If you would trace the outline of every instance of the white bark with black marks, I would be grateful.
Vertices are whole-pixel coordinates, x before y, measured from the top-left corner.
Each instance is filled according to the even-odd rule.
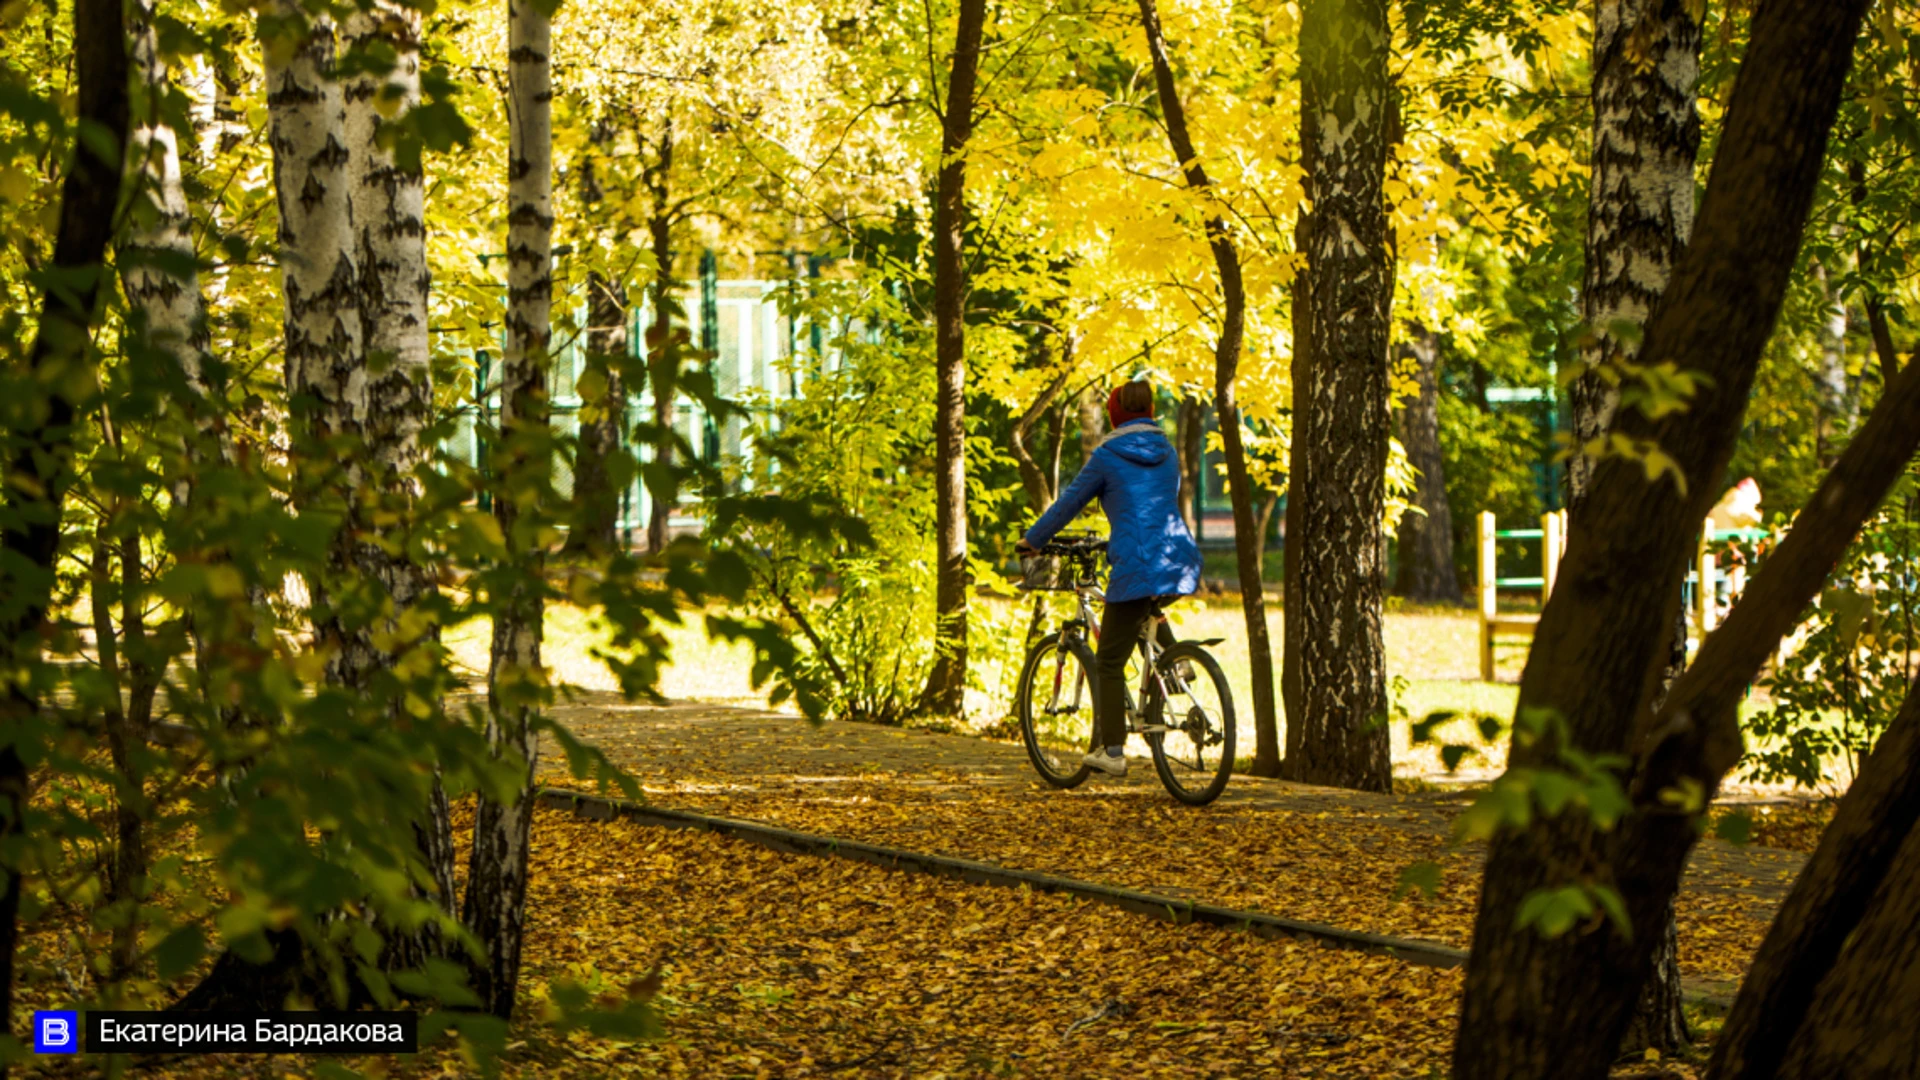
[[[135,188],[129,228],[119,251],[124,290],[147,344],[172,359],[188,386],[203,396],[206,392],[204,377],[210,351],[206,313],[195,262],[191,214],[183,183],[178,135],[162,116],[162,106],[172,89],[166,63],[160,54],[151,0],[137,0],[129,9],[130,60],[142,93],[129,140],[129,155]]]
[[[334,76],[336,43],[333,24],[324,16],[313,20],[289,57],[270,45],[265,51],[271,145],[273,150],[285,308],[285,381],[290,398],[307,399],[305,413],[317,438],[358,431],[366,416],[366,386],[358,262],[342,88]],[[274,0],[271,13],[290,20],[300,18],[302,9],[288,0]]]
[[[368,404],[357,238],[352,203],[353,174],[347,141],[343,90],[336,77],[336,38],[334,24],[324,15],[307,20],[297,42],[265,41],[270,134],[280,226],[279,235],[284,303],[284,364],[293,464],[308,475],[299,482],[304,510],[323,507],[344,517],[327,574],[344,574],[351,563],[354,494],[364,478],[361,450]],[[330,685],[359,688],[378,661],[365,621],[345,617],[329,605],[325,583],[309,581],[316,644],[326,656],[326,679]],[[307,17],[292,0],[274,0],[275,33],[287,34]]]
[[[1394,254],[1383,189],[1395,120],[1389,67],[1390,33],[1385,0],[1307,0],[1301,19],[1301,141],[1311,207],[1297,224],[1297,246],[1308,264],[1294,284],[1293,430],[1290,454],[1284,618],[1283,683],[1286,717],[1286,753],[1281,775],[1296,781],[1378,791],[1391,789],[1383,633],[1385,476],[1389,437],[1389,320]]]
[[[1639,333],[1660,301],[1690,237],[1695,209],[1695,170],[1700,141],[1700,122],[1695,98],[1700,34],[1684,0],[1595,0],[1592,97],[1594,121],[1586,259],[1581,302],[1588,333],[1580,352],[1585,371],[1571,386],[1571,428],[1583,448],[1610,429],[1619,396],[1618,386],[1603,376],[1602,368],[1620,375],[1620,365],[1639,354]],[[1680,1052],[1690,1042],[1681,1003],[1676,931],[1670,914],[1644,994],[1620,1048],[1626,1054],[1653,1048],[1667,1055]],[[1574,515],[1580,514],[1596,459],[1584,452],[1569,459],[1569,501]],[[1670,684],[1685,665],[1686,618],[1682,610],[1673,620],[1664,682]]]
[[[1582,374],[1570,387],[1573,435],[1583,447],[1609,430],[1619,397],[1618,387],[1597,373],[1604,367],[1614,372],[1638,352],[1639,334],[1668,283],[1690,235],[1695,211],[1695,168],[1700,142],[1700,122],[1695,98],[1700,33],[1685,0],[1595,0],[1592,95],[1594,123],[1582,315],[1588,329],[1581,348]],[[1568,461],[1570,499],[1576,515],[1595,464],[1592,456],[1579,453]]]
[[[524,760],[523,789],[510,805],[483,798],[477,808],[464,914],[467,924],[487,947],[487,960],[474,974],[483,1008],[504,1019],[512,1014],[522,950],[537,741],[533,729],[538,688],[545,684],[541,647],[544,606],[538,519],[548,508],[522,504],[528,487],[510,482],[495,493],[495,512],[518,572],[508,594],[496,597],[489,671],[488,739],[495,755]],[[551,338],[552,150],[549,17],[531,0],[509,0],[509,73],[508,306],[501,393],[501,425],[506,458],[494,472],[499,478],[545,467],[549,450],[547,384]]]
[[[393,637],[405,625],[400,616],[438,589],[431,569],[414,558],[406,536],[421,489],[417,473],[429,456],[420,436],[433,419],[428,309],[431,276],[427,260],[423,179],[418,171],[399,166],[391,149],[381,147],[380,127],[415,107],[420,100],[418,12],[384,1],[349,18],[343,30],[351,49],[392,51],[395,66],[385,74],[364,73],[343,88],[367,367],[366,480],[386,508],[352,551],[357,571],[379,584],[389,606],[380,622],[384,637]],[[413,825],[420,854],[429,866],[441,904],[452,905],[455,895],[452,829],[446,795],[438,783]],[[389,967],[414,968],[442,949],[437,934],[429,931],[389,940]],[[390,669],[404,652],[423,641],[401,641],[364,659]],[[426,641],[438,640],[437,626],[420,631]],[[398,700],[392,705],[397,720],[402,710]]]

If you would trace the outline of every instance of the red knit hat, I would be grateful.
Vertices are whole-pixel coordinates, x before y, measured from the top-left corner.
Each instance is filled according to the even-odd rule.
[[[1106,407],[1111,429],[1116,429],[1126,423],[1136,420],[1152,418],[1153,414],[1153,395],[1147,383],[1123,383],[1113,388],[1109,395]],[[1123,406],[1121,402],[1122,393],[1135,386],[1141,388],[1128,396],[1135,397],[1144,403],[1143,407],[1131,410]]]

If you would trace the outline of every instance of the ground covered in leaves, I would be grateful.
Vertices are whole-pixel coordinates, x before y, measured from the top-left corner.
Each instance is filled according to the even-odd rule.
[[[1470,942],[1482,849],[1453,845],[1448,824],[1472,799],[1471,791],[1436,791],[1390,797],[1235,777],[1222,800],[1206,808],[1181,807],[1163,792],[1143,759],[1124,783],[1097,778],[1069,792],[1039,783],[1018,744],[840,723],[814,728],[787,716],[681,706],[660,710],[584,702],[563,716],[572,729],[635,774],[649,803],[763,822],[810,833],[968,859],[1379,934],[1430,940],[1463,948]],[[1741,848],[1711,838],[1700,844],[1679,901],[1682,970],[1693,990],[1722,997],[1731,993],[1800,865],[1801,856],[1761,845],[1768,841],[1809,849],[1828,811],[1817,805],[1739,807],[1756,842]],[[1405,894],[1402,875],[1421,862],[1440,868],[1434,895]],[[542,770],[545,783],[586,788],[555,756]]]
[[[1178,926],[1071,898],[955,882],[832,859],[778,854],[743,841],[543,810],[536,819],[522,1010],[504,1064],[505,1076],[868,1077],[1438,1077],[1446,1074],[1460,973],[1199,926]],[[1034,783],[1018,748],[961,740],[980,768],[924,760],[933,736],[899,737],[907,752],[858,755],[847,769],[757,746],[729,764],[727,748],[692,728],[698,755],[660,752],[639,771],[651,802],[926,852],[948,854],[1373,932],[1466,945],[1470,932],[1480,852],[1449,844],[1445,819],[1468,795],[1361,796],[1238,782],[1222,802],[1200,811],[1172,804],[1148,774],[1060,793]],[[1680,904],[1682,964],[1692,990],[1724,997],[1732,991],[1798,861],[1779,852],[1739,851],[1711,841],[1717,860],[1691,875]],[[611,1004],[636,991],[648,995],[662,1022],[659,1039],[630,1044],[550,1027],[542,1001],[555,985],[572,983]],[[1809,851],[1831,813],[1830,803],[1740,807],[1756,843]],[[159,1063],[142,1075],[180,1077],[323,1076],[324,1063],[299,1058],[207,1058]],[[432,1078],[481,1075],[471,1058],[445,1045],[411,1058],[344,1062],[365,1075]],[[1424,860],[1443,868],[1434,897],[1395,897],[1403,869]],[[1635,1064],[1616,1075],[1685,1078],[1690,1064]],[[601,731],[600,743],[637,766],[641,749]],[[24,988],[22,1007],[51,1004],[52,984]],[[72,1066],[34,1062],[28,1075],[91,1075]],[[834,733],[777,720],[815,745]]]
[[[1356,810],[1307,812],[1249,807],[1195,812],[1149,792],[1021,793],[982,786],[961,799],[879,777],[836,784],[831,794],[789,791],[711,792],[654,798],[656,802],[823,835],[976,860],[1361,931],[1436,941],[1463,948],[1470,942],[1482,853],[1477,847],[1455,848],[1445,834],[1423,829],[1418,815]],[[1685,889],[1679,902],[1682,975],[1708,992],[1728,992],[1744,970],[1778,903],[1774,896],[1757,897],[1745,889],[1761,883],[1777,894],[1791,879],[1763,882],[1744,876]],[[1438,888],[1431,897],[1401,888],[1405,868],[1423,861],[1441,866]]]
[[[1072,899],[891,872],[858,864],[777,854],[741,841],[542,811],[535,822],[524,984],[572,983],[615,996],[657,970],[657,988],[648,986],[664,1030],[656,1041],[624,1043],[556,1031],[540,1023],[542,988],[531,991],[505,1062],[504,1075],[518,1077],[682,1076],[689,1077],[1428,1077],[1444,1066],[1459,975],[1376,957],[1163,922]],[[312,1076],[318,1064],[303,1058],[174,1059],[141,1072],[164,1077]],[[472,1062],[448,1048],[408,1058],[341,1062],[374,1077],[476,1076]],[[29,1065],[29,1075],[82,1075],[73,1063]]]

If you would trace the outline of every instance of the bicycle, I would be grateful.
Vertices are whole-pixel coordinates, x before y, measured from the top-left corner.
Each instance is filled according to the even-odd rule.
[[[1098,581],[1097,561],[1108,542],[1092,536],[1059,537],[1023,561],[1023,590],[1075,592],[1078,612],[1031,646],[1021,671],[1016,702],[1023,737],[1030,759],[1044,781],[1055,788],[1072,789],[1085,781],[1091,770],[1080,758],[1094,748],[1097,730],[1094,715],[1094,654],[1087,641],[1098,634],[1093,602],[1106,600]],[[1161,783],[1174,798],[1188,805],[1205,805],[1215,800],[1226,786],[1233,767],[1236,725],[1232,696],[1221,666],[1206,649],[1222,640],[1183,641],[1161,650],[1157,640],[1158,625],[1167,617],[1156,602],[1139,641],[1138,706],[1133,690],[1125,694],[1128,732],[1145,736]]]

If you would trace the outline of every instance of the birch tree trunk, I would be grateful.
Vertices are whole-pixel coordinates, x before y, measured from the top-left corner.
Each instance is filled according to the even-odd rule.
[[[77,141],[62,185],[51,267],[68,287],[40,292],[38,328],[28,356],[31,384],[49,388],[42,408],[21,411],[29,419],[10,430],[10,481],[4,489],[6,516],[0,526],[0,592],[8,601],[0,607],[0,638],[16,671],[38,664],[45,638],[39,631],[50,605],[65,496],[71,481],[71,456],[77,405],[64,388],[94,385],[91,338],[100,293],[108,273],[103,262],[115,222],[129,122],[129,76],[123,10],[120,0],[75,0],[73,11],[73,68],[78,122],[96,125],[101,141]],[[0,883],[0,1033],[11,1034],[22,878],[16,861],[31,785],[20,747],[10,739],[0,750],[0,842],[12,856]],[[21,681],[14,679],[0,696],[0,718],[15,731],[39,706]],[[110,148],[110,158],[94,152],[95,146]]]
[[[937,570],[936,598],[937,620],[935,659],[920,700],[921,708],[936,715],[957,716],[963,711],[968,659],[968,536],[965,461],[965,310],[968,288],[964,233],[966,222],[966,150],[973,129],[977,78],[986,13],[985,0],[959,0],[956,35],[943,116],[942,152],[934,208],[934,312],[937,379],[937,411],[934,430]]]
[[[290,0],[274,0],[275,33],[301,33],[293,49],[266,47],[266,77],[277,202],[284,306],[284,373],[289,402],[290,459],[304,475],[296,483],[302,508],[340,513],[343,524],[325,576],[342,576],[353,563],[352,538],[358,527],[355,493],[365,480],[361,462],[368,400],[357,236],[353,220],[353,175],[347,143],[343,89],[335,77],[335,27],[325,15],[307,21],[302,34],[303,9]],[[380,662],[365,619],[332,608],[324,581],[309,581],[316,647],[326,656],[326,679],[332,685],[358,690]]]
[[[1303,215],[1296,235],[1308,263],[1297,289],[1287,532],[1288,561],[1283,654],[1287,742],[1282,775],[1297,781],[1381,792],[1391,789],[1388,730],[1377,721],[1388,713],[1383,641],[1385,472],[1389,437],[1389,311],[1392,293],[1393,254],[1383,190],[1393,108],[1388,64],[1390,41],[1386,0],[1306,0],[1301,20],[1301,146],[1312,210]]]
[[[1235,545],[1252,672],[1256,746],[1252,770],[1255,775],[1270,776],[1277,767],[1278,743],[1270,640],[1267,627],[1262,578],[1261,529],[1254,506],[1254,487],[1248,468],[1237,401],[1236,377],[1244,336],[1245,300],[1240,253],[1225,221],[1224,211],[1193,143],[1172,70],[1155,0],[1139,0],[1139,9],[1155,75],[1156,88],[1169,139],[1187,188],[1203,198],[1209,209],[1205,230],[1220,282],[1222,304],[1220,332],[1215,344],[1215,405],[1224,448],[1235,526]]]
[[[378,140],[383,114],[400,117],[420,103],[418,12],[384,0],[369,10],[351,15],[343,30],[352,49],[395,58],[391,72],[361,75],[345,86],[345,134],[350,156],[351,193],[367,365],[366,480],[386,508],[353,551],[357,572],[378,583],[387,603],[378,625],[393,645],[369,657],[380,668],[392,669],[407,651],[439,641],[438,626],[427,624],[413,641],[400,637],[405,613],[438,590],[432,569],[417,559],[408,535],[421,490],[417,472],[430,457],[421,435],[433,420],[428,306],[431,277],[426,253],[423,178],[417,170],[402,168]],[[437,776],[426,804],[412,825],[421,856],[429,869],[441,904],[451,909],[455,901],[454,849],[448,800]],[[414,969],[445,950],[437,932],[390,934],[387,962],[389,969]],[[404,716],[398,699],[391,708],[397,722]]]
[[[123,287],[144,344],[172,360],[188,386],[202,396],[207,393],[204,376],[210,356],[210,340],[191,233],[192,219],[183,184],[177,132],[161,117],[161,106],[171,89],[166,63],[160,55],[151,0],[137,0],[129,6],[131,67],[143,91],[138,118],[129,135],[129,150],[136,189],[129,227],[119,250]]]
[[[1584,373],[1570,385],[1573,436],[1584,447],[1610,428],[1618,400],[1618,389],[1595,373],[1602,367],[1617,367],[1637,354],[1640,333],[1667,286],[1690,237],[1695,210],[1695,168],[1700,142],[1700,123],[1695,99],[1700,31],[1683,0],[1596,0],[1594,15],[1593,142],[1585,267],[1581,296],[1582,316],[1589,330],[1580,350]],[[1596,460],[1583,453],[1569,460],[1569,485],[1574,514],[1582,501]]]
[[[482,797],[477,808],[464,914],[466,923],[487,948],[486,964],[475,972],[475,989],[485,1009],[504,1020],[512,1014],[522,950],[537,741],[532,724],[546,685],[541,653],[544,606],[544,555],[540,546],[544,512],[537,496],[551,470],[547,385],[551,324],[551,249],[552,245],[550,19],[533,0],[509,0],[509,74],[508,303],[502,373],[502,426],[507,462],[494,475],[511,478],[495,492],[495,512],[515,564],[502,594],[496,597],[488,681],[489,705],[487,736],[496,756],[524,761],[523,788],[509,805]]]
[[[206,156],[218,116],[213,68],[201,67],[190,117],[202,138],[186,140],[165,121],[161,110],[173,87],[159,44],[151,0],[139,0],[130,6],[130,52],[135,78],[142,89],[129,145],[135,190],[118,261],[138,340],[156,356],[170,361],[191,393],[185,401],[169,403],[180,408],[189,425],[175,466],[180,472],[169,493],[176,507],[188,505],[193,488],[191,477],[208,461],[233,466],[239,462],[221,388],[210,383],[217,373],[204,292],[191,233],[193,221],[182,178],[182,144]],[[256,652],[255,624],[273,621],[264,587],[249,581],[243,601],[189,613],[187,622],[194,644],[194,663],[208,699],[225,700],[213,683],[221,677],[212,659],[217,653]],[[221,706],[222,720],[229,726],[247,722],[238,706]],[[216,542],[193,558],[228,560]]]
[[[319,581],[309,581],[315,646],[325,657],[327,684],[357,693],[380,661],[368,621],[358,611],[349,616],[328,603],[329,584],[354,574],[368,402],[358,256],[343,88],[336,78],[336,29],[326,16],[309,19],[293,0],[274,0],[261,27],[279,229],[283,297],[284,371],[288,402],[289,462],[296,467],[295,498],[298,510],[338,513],[342,522]],[[305,943],[293,929],[267,930],[272,957],[257,965],[230,949],[173,1008],[195,1010],[277,1006],[293,991],[331,993],[305,964]],[[364,1001],[365,985],[350,979],[349,997]],[[291,49],[266,38],[268,34],[294,36]]]
[[[1582,313],[1590,331],[1580,353],[1585,371],[1571,386],[1571,427],[1583,446],[1607,432],[1617,406],[1618,389],[1597,372],[1633,360],[1643,328],[1659,303],[1690,238],[1694,215],[1696,162],[1700,141],[1700,123],[1695,99],[1700,35],[1685,0],[1597,0],[1594,14],[1593,145]],[[1624,1054],[1652,1048],[1671,1056],[1689,1043],[1682,1003],[1675,928],[1670,913],[1640,1005],[1621,1045]],[[1686,616],[1678,606],[1670,629],[1663,684],[1669,684],[1685,666]],[[1569,461],[1569,503],[1575,516],[1585,503],[1594,458],[1582,453]]]
[[[1458,604],[1463,600],[1453,555],[1452,518],[1445,485],[1444,459],[1439,436],[1439,337],[1427,327],[1414,326],[1406,349],[1416,364],[1417,397],[1405,405],[1399,417],[1400,438],[1412,465],[1419,473],[1413,502],[1419,513],[1409,512],[1401,518],[1398,533],[1398,574],[1394,592],[1419,601]]]
[[[1452,1064],[1458,1079],[1594,1080],[1606,1076],[1644,987],[1688,855],[1698,838],[1697,816],[1673,811],[1668,792],[1688,789],[1709,800],[1743,751],[1736,710],[1747,684],[1800,615],[1920,442],[1920,379],[1903,374],[1808,504],[1821,509],[1799,521],[1656,710],[1654,706],[1681,582],[1743,422],[1755,375],[1791,275],[1867,2],[1803,2],[1762,4],[1726,112],[1724,131],[1688,249],[1648,324],[1639,355],[1642,364],[1683,363],[1707,378],[1685,411],[1655,420],[1636,410],[1620,410],[1612,426],[1626,438],[1651,440],[1670,456],[1687,483],[1649,482],[1639,461],[1602,459],[1575,515],[1556,589],[1541,615],[1520,687],[1516,716],[1555,714],[1564,722],[1564,739],[1517,740],[1509,755],[1514,768],[1553,767],[1561,749],[1628,756],[1631,812],[1603,833],[1586,813],[1545,814],[1497,833],[1489,845]],[[1517,920],[1528,896],[1583,880],[1615,882],[1632,934],[1605,927],[1548,937]]]

